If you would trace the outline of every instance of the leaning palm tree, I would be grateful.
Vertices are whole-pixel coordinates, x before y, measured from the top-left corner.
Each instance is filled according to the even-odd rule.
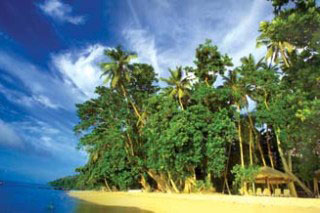
[[[169,71],[171,75],[169,78],[165,79],[166,78],[162,78],[160,79],[168,84],[168,86],[169,87],[165,88],[165,92],[171,97],[177,98],[181,107],[182,110],[184,110],[183,98],[189,95],[190,85],[190,83],[187,77],[183,77],[183,68],[181,67],[177,67],[176,70],[173,70],[169,69]]]
[[[261,22],[260,26],[260,30],[261,34],[257,39],[257,43],[256,45],[257,47],[266,46],[267,48],[267,52],[265,58],[267,62],[269,59],[277,64],[279,63],[279,56],[281,56],[281,58],[286,66],[286,67],[290,67],[289,54],[292,53],[295,48],[293,45],[286,41],[282,40],[276,40],[272,39],[270,34],[269,32],[269,28],[270,24],[267,22]]]
[[[108,49],[103,53],[112,61],[108,62],[101,63],[101,68],[103,72],[101,76],[107,76],[103,83],[110,83],[111,88],[115,88],[122,92],[122,94],[125,98],[132,106],[140,122],[143,122],[143,119],[140,113],[138,108],[129,96],[127,91],[125,85],[130,82],[130,72],[132,72],[132,66],[130,66],[130,61],[138,56],[134,53],[123,51],[120,45],[113,49]]]
[[[270,65],[269,66],[264,63],[262,63],[261,67],[255,71],[249,67],[243,66],[241,74],[246,75],[246,79],[249,83],[253,85],[254,90],[249,91],[251,92],[250,97],[259,103],[259,102],[264,105],[267,111],[271,111],[270,104],[270,97],[279,91],[277,88],[279,77],[275,74],[277,71],[277,67]],[[282,147],[281,133],[282,129],[277,125],[273,125],[276,140],[277,144],[277,148],[284,171],[291,176],[296,183],[308,194],[313,194],[304,183],[297,177],[293,174],[289,166],[288,160],[286,158],[284,151]],[[295,187],[292,181],[288,186],[294,195],[297,196]],[[272,164],[273,159],[272,158],[270,151],[269,152],[270,163]]]

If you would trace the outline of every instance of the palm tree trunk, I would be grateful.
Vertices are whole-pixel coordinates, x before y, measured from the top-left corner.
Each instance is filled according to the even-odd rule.
[[[135,112],[135,113],[140,121],[143,123],[144,123],[144,122],[141,115],[138,110],[138,109],[134,103],[130,100],[128,99],[127,92],[123,85],[121,83],[121,88],[124,96],[131,105],[133,108]]]
[[[313,179],[314,193],[315,196],[319,196],[319,189],[318,180],[315,176]]]
[[[245,167],[244,160],[243,147],[243,143],[241,129],[240,113],[240,109],[241,110],[239,105],[237,103],[237,108],[239,112],[238,130],[239,147],[240,149],[240,155],[241,165],[243,169]]]
[[[131,155],[134,156],[133,143],[131,138],[128,132],[126,132],[129,143],[130,148],[131,152]]]
[[[268,154],[271,166],[273,167],[271,168],[274,168],[274,164],[271,150],[271,146],[270,145],[268,132],[267,133],[266,133],[268,137],[267,138],[267,142]],[[270,111],[270,109],[267,103],[267,93],[268,92],[264,91],[265,96],[264,99],[264,104],[267,110]],[[267,127],[267,132],[268,130],[268,129]]]
[[[179,103],[183,111],[184,111],[184,109],[181,97],[179,95],[178,100],[179,98]]]
[[[168,177],[173,189],[176,193],[179,193],[180,192],[172,178],[171,174],[172,173],[168,172]]]
[[[143,175],[141,175],[140,182],[141,186],[143,187],[144,191],[149,192],[151,191],[151,187],[148,183]]]
[[[248,113],[249,122],[251,127],[251,129],[255,135],[256,141],[258,148],[261,158],[263,165],[264,166],[266,166],[266,162],[263,152],[260,142],[259,138],[259,134],[256,133],[255,128],[253,124],[252,118],[250,114]]]
[[[305,192],[310,196],[314,195],[313,194],[309,188],[297,177],[291,172],[285,157],[281,146],[280,135],[281,130],[280,129],[279,127],[275,127],[276,130],[275,131],[276,138],[278,151],[285,171],[288,174],[292,177],[294,181],[296,181]],[[296,196],[297,198],[297,193],[293,182],[288,184],[289,189],[292,191],[293,196]],[[264,102],[267,110],[270,111],[266,99],[266,93],[264,90],[265,94],[265,98]]]
[[[257,137],[257,143],[261,158],[263,165],[266,166],[267,165],[266,162],[262,148],[260,143],[259,136],[255,136]]]
[[[284,168],[285,172],[291,176],[295,182],[297,182],[302,189],[310,196],[314,195],[313,194],[309,188],[297,177],[292,173],[284,155],[283,151],[281,147],[280,134],[280,128],[278,128],[277,127],[275,135],[276,134],[278,149],[281,160]],[[292,182],[288,184],[290,190],[292,189],[293,196],[297,196],[297,193],[293,182]]]
[[[280,133],[281,131],[279,127],[276,127],[275,133],[276,137],[278,151],[285,171],[288,174],[292,177],[294,181],[296,181],[305,192],[310,196],[312,196],[313,195],[310,189],[297,177],[291,172],[287,162],[283,151],[281,145],[280,137]],[[297,197],[297,194],[294,183],[292,182],[288,184],[289,189],[290,189],[293,196]],[[269,109],[265,98],[265,105],[267,109],[268,111]]]
[[[282,42],[279,42],[279,45],[282,58],[284,61],[286,66],[289,68],[290,66],[288,62],[284,51],[285,51],[283,47]]]
[[[226,167],[224,173],[224,181],[223,188],[222,192],[224,193],[225,187],[226,185],[229,194],[231,194],[229,187],[227,176],[227,175],[229,164],[230,157],[231,153],[232,144],[231,142],[229,146],[228,157]]]
[[[272,168],[274,168],[274,164],[273,157],[271,149],[270,140],[268,130],[267,128],[267,134],[266,132],[267,136],[267,144],[268,154],[270,162]]]
[[[254,129],[252,122],[251,116],[250,116],[248,112],[249,124],[249,153],[250,161],[250,165],[253,165],[253,139],[254,141],[253,136],[253,130],[254,132],[253,127]]]
[[[283,151],[281,147],[281,143],[279,135],[280,135],[280,129],[278,128],[277,127],[276,131],[275,131],[278,149],[279,154],[284,168],[285,172],[289,174],[288,172],[290,172],[292,174],[290,171],[289,167],[286,161]],[[297,197],[298,197],[295,186],[293,182],[290,182],[288,185],[289,188],[292,195],[292,196]]]
[[[283,151],[281,147],[281,143],[279,135],[280,133],[280,129],[278,128],[277,127],[275,132],[277,144],[279,154],[285,171],[286,173],[290,172],[289,169],[288,165],[285,158]],[[289,189],[290,189],[292,196],[297,197],[297,194],[295,186],[293,182],[292,182],[288,184]],[[269,141],[267,140],[268,149],[270,161],[272,166],[273,166],[272,156],[270,156],[270,152],[272,151],[269,151],[270,147]],[[264,103],[266,107],[266,108],[269,112],[270,110],[267,103],[266,96],[266,91],[265,93],[265,98]]]
[[[162,173],[158,174],[157,172],[150,170],[146,172],[148,173],[148,174],[157,184],[157,188],[162,192],[172,192],[173,190],[170,184],[170,183],[167,182],[168,178]]]
[[[253,154],[254,146],[253,148],[254,140],[253,135],[254,131],[254,127],[252,119],[250,114],[248,110],[247,109],[249,121],[249,148],[250,164],[252,167],[253,163]],[[253,191],[255,191],[255,184],[253,181],[252,186]]]
[[[111,188],[110,188],[108,183],[106,179],[107,178],[104,178],[104,182],[107,190],[109,192],[111,192]]]
[[[239,142],[240,153],[241,167],[244,168],[245,168],[244,157],[243,149],[243,145],[241,125],[241,121],[240,112],[241,110],[239,104],[236,104],[237,108],[239,112],[238,130],[238,134]],[[247,184],[245,181],[242,187],[243,190],[240,190],[244,192],[244,194],[247,194]]]
[[[210,86],[208,82],[208,77],[205,77],[205,82],[208,87]]]

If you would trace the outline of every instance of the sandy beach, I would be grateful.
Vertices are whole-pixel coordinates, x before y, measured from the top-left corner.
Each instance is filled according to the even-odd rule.
[[[197,212],[202,213],[211,212],[232,213],[230,212],[245,213],[251,213],[255,212],[262,213],[275,213],[279,212],[288,213],[320,213],[320,199],[290,198],[261,197],[249,196],[241,196],[214,194],[210,195],[206,194],[173,194],[153,193],[131,192],[114,192],[78,191],[70,191],[69,195],[80,200],[103,206],[107,206],[110,207],[110,212],[150,212],[163,213],[172,212],[176,213],[183,212]]]

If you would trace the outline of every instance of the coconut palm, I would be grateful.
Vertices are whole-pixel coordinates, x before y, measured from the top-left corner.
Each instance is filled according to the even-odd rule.
[[[267,60],[274,61],[277,65],[279,62],[279,56],[281,56],[281,58],[286,66],[286,67],[290,67],[289,54],[292,53],[295,48],[293,45],[286,41],[280,40],[273,40],[269,34],[269,28],[270,24],[267,22],[261,22],[260,26],[260,30],[261,34],[257,39],[257,47],[266,46],[267,48],[267,52],[265,58]]]
[[[240,80],[239,81],[238,70],[236,69],[232,71],[229,71],[227,76],[223,76],[224,82],[224,87],[229,88],[231,91],[231,104],[234,104],[239,112],[240,113],[242,107],[246,106],[248,105],[248,101],[246,95],[246,90],[244,86]],[[243,139],[241,131],[241,121],[239,116],[238,127],[238,136],[239,140],[240,152],[241,166],[244,167],[245,165],[244,161],[243,146]]]
[[[112,61],[103,63],[102,62],[101,67],[103,72],[102,76],[107,76],[104,82],[107,83],[111,82],[111,87],[113,88],[122,87],[128,81],[130,81],[130,77],[129,73],[132,71],[129,63],[133,59],[137,57],[134,53],[126,52],[122,50],[121,46],[119,46],[113,49],[108,49],[103,53]]]
[[[165,90],[166,93],[170,96],[178,99],[180,105],[183,111],[184,109],[183,98],[189,95],[190,83],[188,78],[187,77],[183,77],[183,68],[181,67],[177,67],[176,70],[173,70],[169,69],[169,71],[171,75],[169,78],[165,79],[166,78],[162,78],[160,79],[168,84],[168,86]]]
[[[137,57],[137,55],[133,53],[122,50],[121,45],[113,49],[108,49],[103,53],[112,61],[108,62],[101,63],[101,68],[103,72],[101,76],[107,76],[103,83],[107,83],[111,82],[111,88],[114,88],[120,90],[125,98],[132,106],[140,122],[143,122],[143,119],[140,113],[138,108],[128,95],[125,85],[130,81],[130,72],[132,72],[133,66],[129,65],[131,60]]]
[[[242,82],[244,86],[246,95],[253,100],[255,100],[256,96],[256,85],[254,85],[255,77],[259,69],[269,67],[263,62],[263,58],[261,59],[257,62],[252,54],[248,54],[250,56],[241,58],[242,65],[239,69],[240,74],[241,72],[242,78]],[[252,115],[248,108],[248,104],[247,106],[247,113],[249,129],[249,145],[250,161],[250,165],[253,165],[253,149],[254,139],[253,137],[255,136],[257,144],[261,157],[264,166],[266,166],[266,161],[265,161],[261,145],[259,141],[259,134],[255,127],[254,122],[254,118],[253,120]]]

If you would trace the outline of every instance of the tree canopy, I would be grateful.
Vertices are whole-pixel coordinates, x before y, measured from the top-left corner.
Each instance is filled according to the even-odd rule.
[[[222,191],[236,192],[239,186],[245,194],[248,188],[255,188],[254,184],[249,184],[260,167],[268,166],[274,169],[282,171],[294,180],[288,186],[293,196],[300,194],[313,195],[311,188],[313,175],[316,170],[320,169],[320,58],[320,9],[314,0],[271,0],[274,10],[274,18],[270,21],[261,21],[257,46],[265,46],[267,50],[264,58],[258,60],[251,54],[242,58],[240,66],[233,66],[232,59],[226,54],[222,54],[210,39],[199,45],[195,52],[194,66],[185,67],[179,66],[174,69],[169,69],[170,76],[166,78],[159,78],[151,65],[131,62],[137,55],[120,47],[105,50],[106,62],[101,64],[102,76],[106,83],[96,88],[97,97],[77,105],[77,113],[80,121],[73,130],[80,136],[78,147],[88,153],[88,163],[77,170],[76,176],[58,180],[52,183],[56,186],[61,185],[82,189],[103,187],[110,191],[142,188],[147,191],[175,192]],[[160,89],[158,80],[164,81],[168,85]],[[219,75],[222,79],[219,86],[215,86]],[[234,190],[230,190],[231,184]]]

